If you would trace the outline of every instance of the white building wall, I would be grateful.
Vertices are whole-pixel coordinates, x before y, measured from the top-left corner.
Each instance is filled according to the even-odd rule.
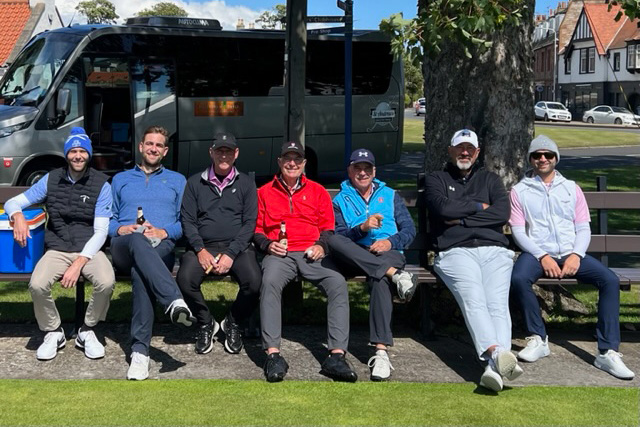
[[[61,21],[58,13],[55,6],[55,0],[30,0],[30,7],[33,9],[34,6],[39,3],[43,3],[45,6],[44,12],[37,23],[32,34],[35,35],[46,30],[50,30],[63,27],[63,23]]]
[[[580,42],[575,42],[571,58],[571,74],[565,74],[564,55],[559,56],[558,61],[559,67],[558,84],[582,83],[599,82],[606,81],[607,75],[607,70],[608,66],[606,57],[600,56],[596,50],[595,55],[595,69],[594,73],[588,73],[580,74],[580,48],[596,47],[593,41],[582,41]]]
[[[632,73],[628,72],[626,67],[627,63],[627,51],[626,46],[625,48],[615,49],[610,49],[610,56],[608,60],[611,66],[611,70],[613,69],[614,59],[614,53],[620,53],[620,70],[615,72],[615,79],[613,76],[614,73],[610,71],[610,77],[607,81],[615,82],[617,77],[617,81],[636,81],[640,82],[640,73]]]

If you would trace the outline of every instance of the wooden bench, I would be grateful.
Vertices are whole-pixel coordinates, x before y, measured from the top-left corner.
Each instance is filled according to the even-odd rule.
[[[432,267],[433,250],[429,233],[423,183],[423,177],[419,176],[417,190],[397,190],[409,209],[417,212],[417,237],[405,252],[408,261],[407,270],[419,277],[419,288],[418,295],[420,307],[420,331],[423,336],[430,336],[433,330],[430,318],[430,287],[440,282],[437,276],[433,274]],[[631,210],[640,210],[640,192],[607,192],[605,177],[598,177],[598,191],[584,193],[591,210],[597,212],[597,224],[598,234],[592,234],[589,252],[597,254],[606,266],[608,254],[619,253],[638,253],[640,246],[640,235],[611,235],[607,233],[607,211],[612,209]],[[619,276],[622,290],[629,290],[631,285],[640,284],[640,268],[611,268]],[[85,297],[84,286],[76,286],[76,296],[75,317],[76,329],[81,325],[84,314]],[[285,288],[284,298],[294,304],[302,304],[302,286],[291,284]],[[0,203],[4,203],[10,198],[25,191],[27,187],[0,187]],[[0,282],[27,282],[31,279],[29,273],[12,274],[0,273]],[[538,281],[539,284],[550,285],[569,285],[578,283],[574,278],[560,279],[551,279],[545,278]],[[363,275],[348,280],[363,281],[367,280]],[[332,197],[340,190],[332,189],[328,190]],[[117,278],[127,280],[127,276]]]

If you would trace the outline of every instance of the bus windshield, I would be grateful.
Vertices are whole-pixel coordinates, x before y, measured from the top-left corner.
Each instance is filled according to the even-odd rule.
[[[7,72],[0,86],[0,104],[22,106],[37,106],[47,92],[57,74],[64,64],[69,55],[81,38],[70,34],[60,33],[45,33],[35,38],[20,54]]]

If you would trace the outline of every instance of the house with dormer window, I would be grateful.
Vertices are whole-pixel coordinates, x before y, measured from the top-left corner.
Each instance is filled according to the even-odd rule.
[[[585,3],[570,40],[566,45],[561,48],[558,60],[558,89],[561,95],[561,100],[572,113],[575,119],[580,120],[584,112],[597,105],[603,104],[629,108],[636,112],[640,109],[640,56],[638,52],[640,48],[640,29],[637,20],[631,20],[624,14],[618,22],[614,19],[621,10],[619,5],[612,6],[609,11],[609,4],[601,4]]]

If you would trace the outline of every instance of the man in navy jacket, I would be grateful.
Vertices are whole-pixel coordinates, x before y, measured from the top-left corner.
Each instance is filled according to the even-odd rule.
[[[336,234],[329,239],[332,257],[348,275],[366,274],[371,294],[370,301],[370,343],[375,346],[376,353],[369,361],[369,365],[372,369],[371,378],[374,382],[389,379],[392,367],[387,354],[387,347],[393,345],[391,326],[392,310],[392,288],[396,288],[401,300],[409,301],[416,289],[417,278],[410,273],[402,270],[406,262],[402,252],[415,238],[415,227],[403,200],[383,182],[375,179],[375,159],[371,150],[359,149],[352,153],[348,170],[349,180],[345,180],[341,185],[341,190],[333,201],[336,223]]]

